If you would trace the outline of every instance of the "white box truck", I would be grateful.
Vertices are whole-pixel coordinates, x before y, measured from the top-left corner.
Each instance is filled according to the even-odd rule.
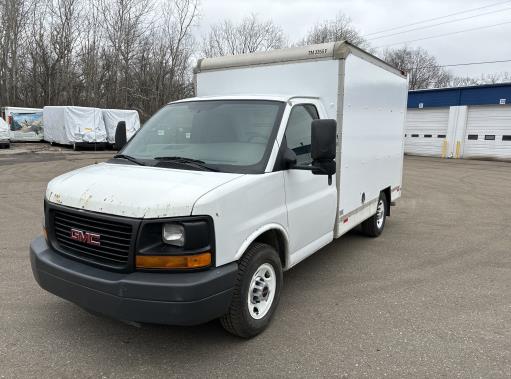
[[[30,248],[33,273],[41,287],[88,310],[122,320],[179,325],[192,325],[218,318],[229,332],[242,337],[253,337],[267,326],[277,306],[283,283],[283,273],[359,224],[367,236],[377,237],[383,230],[391,206],[401,195],[403,156],[403,133],[407,94],[407,78],[404,73],[346,42],[338,42],[269,52],[200,60],[196,69],[197,97],[171,103],[155,114],[122,150],[108,162],[79,169],[55,178],[48,184],[45,200],[45,235],[35,239]]]

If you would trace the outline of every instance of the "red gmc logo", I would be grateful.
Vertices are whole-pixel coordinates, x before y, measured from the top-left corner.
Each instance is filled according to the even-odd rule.
[[[100,234],[93,233],[84,231],[78,229],[72,228],[70,231],[70,238],[73,240],[86,244],[96,246],[100,246]]]

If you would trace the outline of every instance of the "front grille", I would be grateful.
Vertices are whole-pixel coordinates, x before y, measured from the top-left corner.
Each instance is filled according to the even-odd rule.
[[[133,226],[129,224],[87,214],[65,211],[53,209],[50,213],[50,221],[52,225],[53,234],[58,246],[58,250],[63,253],[80,259],[98,264],[116,268],[124,268],[128,265],[133,234]],[[78,230],[85,233],[93,233],[99,235],[100,246],[94,245],[71,238],[72,233],[72,229]]]

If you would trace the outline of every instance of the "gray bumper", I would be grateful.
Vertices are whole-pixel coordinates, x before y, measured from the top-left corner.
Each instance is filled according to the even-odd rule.
[[[144,272],[122,273],[108,271],[89,266],[61,256],[51,248],[43,237],[38,237],[30,244],[30,257],[33,274],[39,285],[44,289],[85,309],[120,320],[175,325],[194,325],[206,322],[222,316],[228,309],[231,299],[237,272],[237,263],[233,263],[206,271],[182,273],[156,273]]]

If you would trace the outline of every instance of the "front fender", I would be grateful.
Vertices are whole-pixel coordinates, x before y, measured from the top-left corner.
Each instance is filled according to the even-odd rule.
[[[284,239],[285,251],[285,262],[289,262],[289,238],[287,230],[283,226],[279,224],[274,223],[270,223],[261,227],[257,229],[251,234],[245,240],[241,245],[238,250],[235,256],[235,260],[239,260],[243,255],[250,245],[260,236],[264,233],[271,230],[277,230],[281,234]],[[286,269],[286,267],[283,268]]]

